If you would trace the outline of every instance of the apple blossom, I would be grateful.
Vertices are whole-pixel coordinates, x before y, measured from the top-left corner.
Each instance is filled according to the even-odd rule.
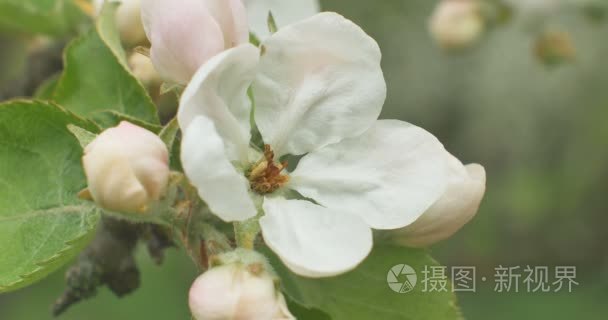
[[[88,189],[93,199],[101,207],[111,211],[131,213],[143,212],[150,202],[159,200],[164,193],[168,182],[169,174],[169,158],[167,148],[160,138],[151,132],[123,120],[117,127],[108,129],[95,138],[84,150],[83,162],[88,184]]]
[[[464,166],[457,158],[446,152],[450,171],[448,188],[438,201],[431,206],[427,211],[412,224],[399,230],[391,231],[391,236],[396,243],[413,247],[424,247],[447,238],[451,236],[475,216],[485,192],[486,174],[484,168],[477,164],[471,164]]]
[[[263,211],[260,223],[265,242],[296,273],[311,277],[333,276],[355,268],[372,249],[372,229],[386,230],[403,228],[413,223],[441,198],[449,184],[450,164],[443,146],[433,135],[413,125],[398,120],[377,120],[386,96],[386,87],[380,65],[381,54],[377,43],[355,24],[335,13],[322,13],[300,22],[284,27],[263,42],[260,49],[247,44],[223,52],[201,67],[183,93],[177,119],[184,133],[181,155],[185,173],[212,211],[225,221],[242,221],[256,216],[259,210]],[[251,84],[256,105],[254,119],[266,145],[262,153],[251,147],[251,103],[246,93]],[[285,155],[304,155],[293,172],[286,172],[286,163],[277,162]],[[293,199],[286,190],[292,190],[313,201]],[[262,203],[260,209],[253,203]]]
[[[107,0],[109,2],[116,2],[120,3],[116,13],[116,22],[120,35],[122,41],[126,44],[132,46],[140,45],[146,42],[146,35],[144,31],[141,19],[141,0]],[[94,0],[93,2],[97,15],[101,10],[106,0]]]
[[[179,84],[187,84],[199,67],[212,57],[226,49],[248,42],[249,36],[245,9],[241,0],[142,0],[142,16],[145,32],[151,44],[151,57],[154,64],[161,77],[167,81]]]
[[[460,49],[469,47],[475,43],[483,33],[485,21],[482,15],[480,4],[477,0],[442,0],[437,6],[430,20],[430,31],[434,39],[438,45],[445,49]]]
[[[290,313],[287,307],[284,296],[277,290],[275,279],[270,273],[263,269],[263,265],[243,265],[239,263],[235,263],[212,268],[197,278],[190,289],[189,298],[189,304],[193,317],[197,320],[279,320],[296,319]]]
[[[268,18],[269,12],[272,12],[276,23],[280,27],[305,19],[319,13],[320,9],[319,0],[243,0],[247,10],[250,29],[255,35],[262,39],[266,38],[269,34],[268,25]]]

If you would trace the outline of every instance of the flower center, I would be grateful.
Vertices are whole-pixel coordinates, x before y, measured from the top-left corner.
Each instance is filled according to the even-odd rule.
[[[254,165],[247,175],[252,190],[260,194],[267,194],[275,191],[284,185],[289,181],[289,176],[281,173],[288,165],[287,161],[280,163],[275,163],[274,158],[274,153],[269,145],[264,145],[264,158]]]

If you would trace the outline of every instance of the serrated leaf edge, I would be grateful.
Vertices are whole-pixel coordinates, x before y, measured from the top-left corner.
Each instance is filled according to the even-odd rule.
[[[52,256],[44,260],[32,264],[39,267],[33,271],[19,276],[21,279],[4,285],[0,285],[0,293],[2,293],[18,289],[20,288],[20,284],[31,278],[44,269],[44,266],[66,256],[66,252],[71,251],[76,243],[80,244],[80,241],[87,237],[92,237],[94,234],[92,230],[96,229],[100,216],[99,210],[95,210],[93,213],[96,221],[93,223],[89,223],[92,227],[73,239],[65,242],[65,247]],[[77,126],[87,127],[93,131],[99,132],[100,130],[98,126],[93,122],[83,118],[73,113],[59,105],[51,101],[19,99],[13,99],[0,103],[0,109],[9,108],[13,105],[16,104],[38,105],[46,107],[52,107],[79,122]],[[88,241],[83,241],[82,246],[84,247]]]
[[[19,275],[20,279],[5,285],[0,285],[0,293],[10,292],[21,288],[21,284],[32,278],[45,269],[45,266],[57,261],[58,260],[69,256],[73,254],[75,248],[84,248],[94,236],[101,214],[99,210],[95,209],[89,215],[89,217],[83,217],[88,220],[90,220],[93,216],[95,221],[89,221],[87,223],[90,227],[85,231],[78,235],[73,239],[64,242],[65,246],[50,257],[40,261],[31,264],[37,266],[37,268],[30,272]],[[88,207],[83,205],[84,208]]]
[[[99,133],[101,130],[99,126],[94,122],[88,119],[82,117],[74,113],[62,106],[53,101],[33,99],[33,100],[18,98],[0,102],[0,108],[7,108],[14,104],[22,104],[33,105],[37,104],[55,108],[59,111],[73,118],[78,122],[77,124],[73,123],[72,124],[84,129],[93,133]]]

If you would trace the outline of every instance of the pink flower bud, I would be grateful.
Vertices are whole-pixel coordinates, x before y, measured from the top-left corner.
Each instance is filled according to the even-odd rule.
[[[85,148],[83,159],[83,163],[88,183],[88,187],[92,197],[99,206],[111,211],[132,213],[143,212],[149,203],[160,199],[166,188],[169,176],[169,155],[166,147],[160,138],[151,132],[123,120],[119,126],[106,130]]]
[[[151,58],[161,77],[167,81],[180,84],[187,84],[199,67],[212,57],[223,51],[248,41],[247,15],[241,0],[143,0],[142,7],[142,16],[145,30],[151,45]]]
[[[211,269],[197,278],[190,289],[189,298],[189,304],[191,312],[196,320],[230,320],[234,319],[245,320],[266,320],[295,319],[288,311],[283,295],[277,290],[273,278],[266,272],[258,270],[252,270],[240,264],[230,264]]]
[[[430,29],[431,33],[438,45],[445,49],[461,49],[469,47],[475,43],[483,33],[485,21],[481,13],[481,9],[477,0],[442,0],[435,9],[430,21]]]

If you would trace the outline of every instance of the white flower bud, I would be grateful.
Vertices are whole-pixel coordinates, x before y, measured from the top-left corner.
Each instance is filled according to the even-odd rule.
[[[485,192],[486,184],[486,175],[485,170],[481,165],[471,164],[464,166],[457,158],[446,152],[449,170],[449,183],[447,189],[439,200],[434,204],[417,220],[412,224],[404,228],[392,231],[392,237],[396,243],[412,247],[425,247],[449,237],[455,233],[473,218],[477,212]]]
[[[118,29],[120,33],[121,40],[127,45],[132,46],[140,45],[146,42],[146,34],[145,34],[141,18],[141,0],[107,0],[110,2],[119,2],[121,3],[116,12],[116,21]],[[106,0],[94,0],[94,5],[97,13],[99,14],[103,5]]]
[[[225,50],[247,42],[249,38],[247,23],[247,16],[243,3],[239,0],[145,0],[142,4],[142,16],[145,30],[151,45],[151,58],[161,77],[167,81],[179,84],[187,84],[199,67],[212,57]]]
[[[149,86],[153,86],[160,85],[162,81],[159,74],[154,67],[150,58],[140,53],[134,52],[129,58],[128,62],[132,72],[135,77],[141,81],[144,85]]]
[[[144,211],[149,203],[160,199],[164,192],[168,183],[169,173],[169,155],[166,147],[160,138],[151,132],[123,120],[119,126],[104,131],[85,148],[83,159],[84,168],[87,178],[89,191],[93,199],[101,207],[111,211],[132,213]]]
[[[211,269],[197,278],[190,289],[189,298],[189,304],[191,312],[196,320],[264,320],[295,319],[288,310],[283,295],[276,289],[276,285],[272,276],[255,265],[245,266],[241,264],[228,264]]]
[[[479,3],[475,0],[442,0],[435,9],[430,21],[430,31],[437,44],[445,49],[460,49],[469,47],[475,43],[480,37],[484,30],[484,20]]]

